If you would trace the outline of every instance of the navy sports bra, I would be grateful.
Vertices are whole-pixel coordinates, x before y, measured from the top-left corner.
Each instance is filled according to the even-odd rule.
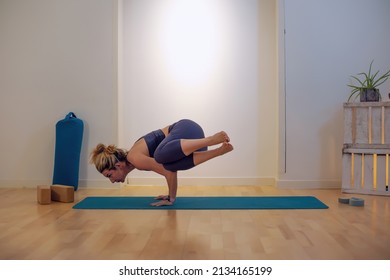
[[[150,132],[139,139],[144,138],[145,141],[149,151],[149,155],[150,157],[154,157],[154,155],[155,151],[160,143],[165,139],[165,135],[161,129]],[[176,123],[170,125],[168,131],[168,133],[172,130]]]
[[[165,135],[161,129],[157,130],[156,130],[149,133],[144,136],[143,137],[145,141],[149,151],[149,156],[152,157],[153,157],[156,149],[161,142],[165,139]]]

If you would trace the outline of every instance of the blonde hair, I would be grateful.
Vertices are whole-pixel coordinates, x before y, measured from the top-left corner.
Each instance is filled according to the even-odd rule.
[[[118,148],[114,145],[110,145],[106,146],[103,144],[99,143],[91,153],[90,158],[90,163],[95,165],[96,169],[101,173],[106,169],[110,170],[115,168],[115,164],[120,161],[126,161],[127,151],[123,149]]]

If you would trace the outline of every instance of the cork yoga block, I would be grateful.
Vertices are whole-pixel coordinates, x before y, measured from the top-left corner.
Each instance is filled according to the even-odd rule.
[[[51,190],[50,186],[44,185],[38,185],[37,188],[37,200],[39,204],[50,204],[51,202]]]
[[[64,202],[66,203],[73,202],[74,200],[74,188],[73,186],[59,185],[51,185],[51,200],[54,201]]]

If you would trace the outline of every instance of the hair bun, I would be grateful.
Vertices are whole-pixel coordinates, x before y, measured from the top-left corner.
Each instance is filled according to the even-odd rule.
[[[106,150],[106,146],[104,144],[100,143],[96,146],[95,153],[97,154],[102,153]]]
[[[115,153],[117,149],[118,148],[114,145],[110,145],[106,147],[106,153],[112,154],[116,154]]]
[[[127,152],[123,149],[118,149],[116,145],[109,145],[107,146],[101,143],[99,143],[91,153],[90,156],[90,163],[95,164],[95,165],[97,169],[101,174],[105,169],[112,169],[118,161],[126,161]]]

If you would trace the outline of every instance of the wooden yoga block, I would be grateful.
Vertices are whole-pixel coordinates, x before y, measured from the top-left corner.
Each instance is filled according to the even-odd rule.
[[[73,186],[59,185],[51,185],[51,200],[54,201],[64,202],[66,203],[73,202],[74,200],[74,188]]]
[[[37,200],[39,204],[43,204],[43,205],[52,203],[51,202],[51,191],[50,186],[44,185],[38,185],[37,188]]]

